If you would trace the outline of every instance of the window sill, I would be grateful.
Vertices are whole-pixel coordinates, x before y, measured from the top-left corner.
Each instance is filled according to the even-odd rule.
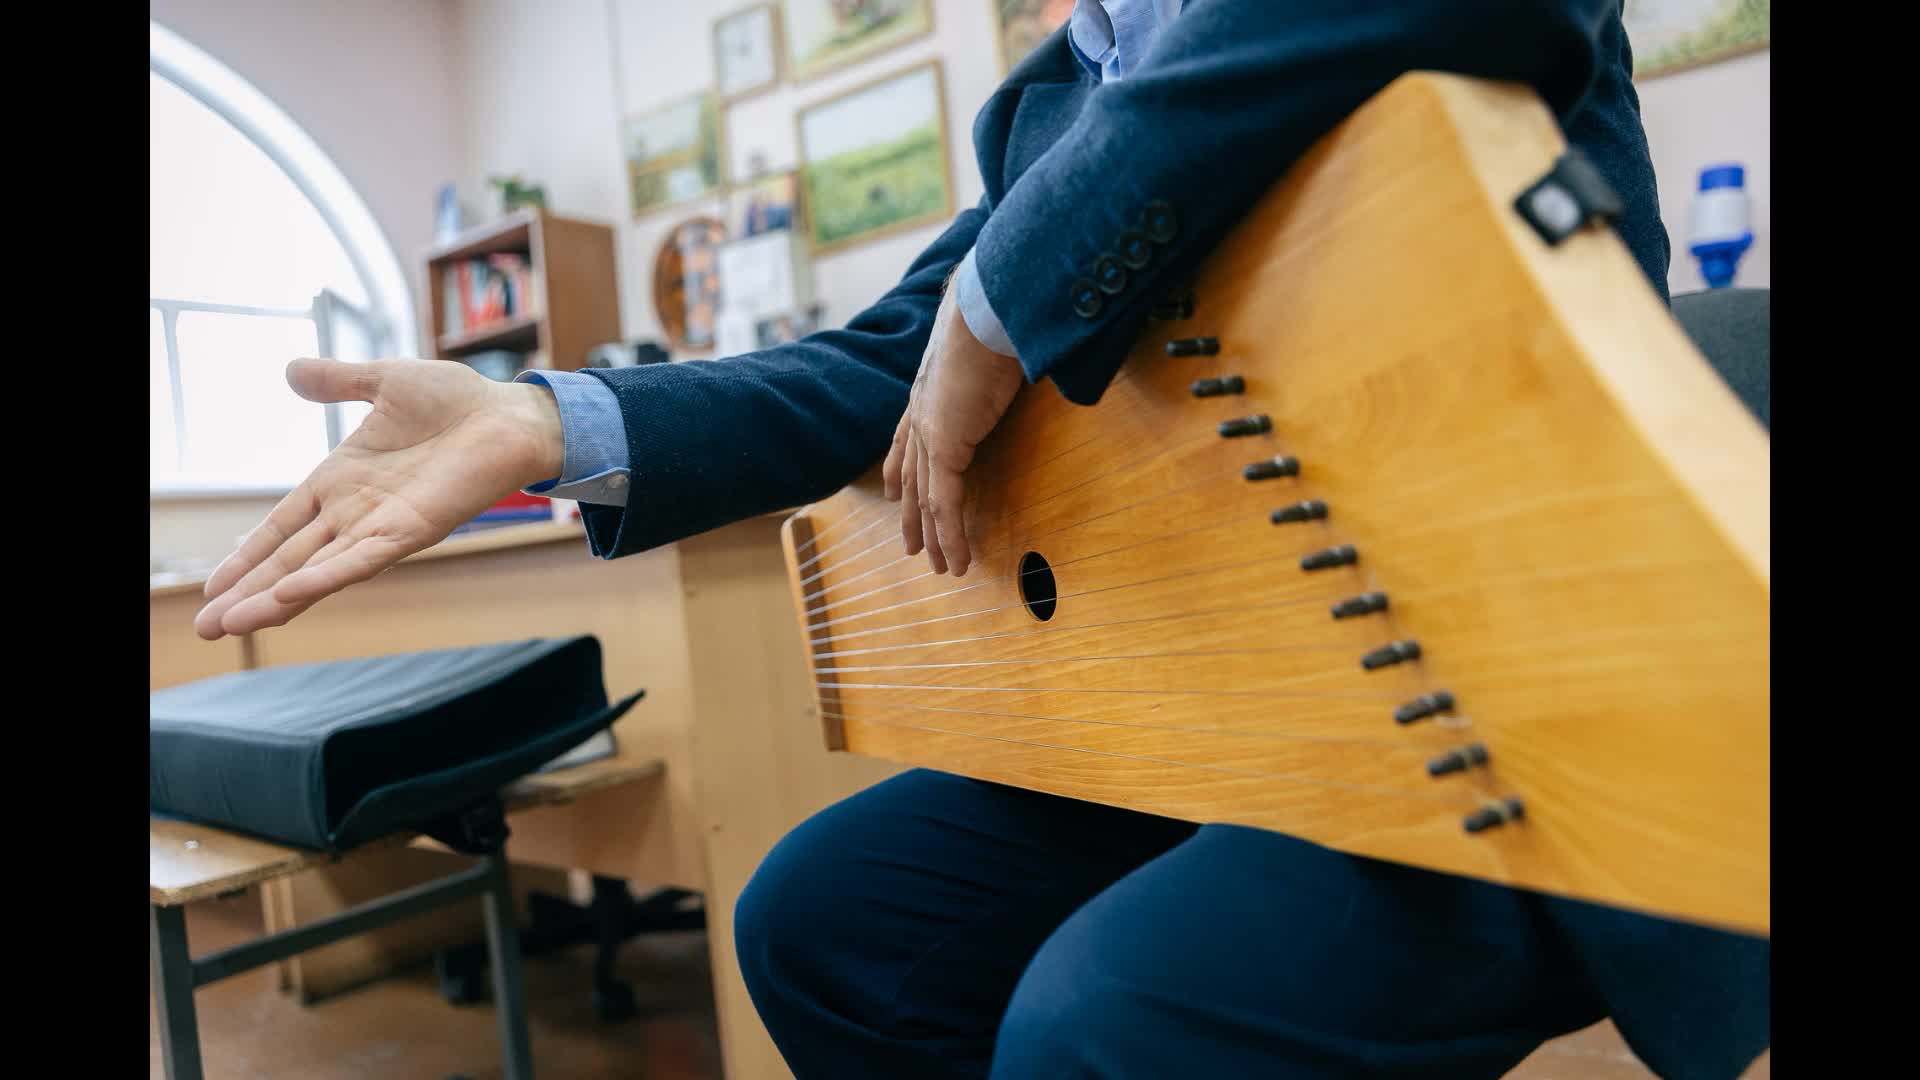
[[[242,500],[285,497],[295,485],[283,484],[230,484],[177,482],[150,485],[150,502],[214,500]]]

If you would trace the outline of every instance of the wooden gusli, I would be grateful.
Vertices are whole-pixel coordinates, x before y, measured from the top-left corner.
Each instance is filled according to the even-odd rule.
[[[1516,211],[1517,199],[1553,168],[1566,146],[1547,110],[1524,89],[1419,73],[1400,79],[1325,138],[1264,198],[1195,278],[1190,311],[1150,324],[1100,404],[1074,407],[1047,384],[1025,388],[970,470],[966,521],[977,565],[961,580],[902,554],[898,506],[882,499],[876,473],[785,523],[788,560],[829,747],[1183,819],[1266,827],[1352,853],[1762,934],[1770,930],[1770,440],[1690,344],[1613,230],[1587,226],[1554,244]]]

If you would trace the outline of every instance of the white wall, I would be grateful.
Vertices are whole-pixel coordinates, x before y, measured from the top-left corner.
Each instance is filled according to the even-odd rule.
[[[1763,51],[1725,62],[1644,80],[1638,85],[1643,117],[1657,174],[1663,220],[1668,228],[1673,250],[1669,281],[1673,294],[1704,289],[1697,261],[1687,250],[1690,211],[1700,167],[1729,161],[1746,165],[1746,183],[1751,202],[1754,244],[1741,262],[1735,284],[1770,288],[1770,51]]]
[[[738,0],[470,0],[459,5],[468,157],[462,191],[476,191],[490,173],[518,172],[546,187],[550,209],[616,224],[619,241],[623,327],[627,339],[660,336],[650,297],[652,259],[668,229],[692,214],[723,214],[720,200],[684,204],[632,220],[616,118],[673,101],[714,84],[711,31],[714,18],[747,5]],[[751,153],[763,152],[769,172],[797,165],[794,118],[797,109],[873,78],[937,57],[942,60],[956,212],[978,201],[983,190],[971,150],[971,120],[1002,78],[994,42],[993,0],[935,0],[931,35],[796,87],[790,83],[724,111],[732,174],[744,178]],[[843,322],[894,284],[915,255],[944,227],[934,224],[815,260],[814,284],[832,322]]]
[[[744,6],[739,0],[467,0],[458,6],[466,153],[461,188],[474,203],[488,174],[518,172],[546,186],[552,209],[615,224],[619,244],[623,326],[627,339],[660,335],[650,296],[652,260],[668,228],[696,213],[722,214],[720,200],[685,204],[631,219],[618,135],[618,116],[661,105],[713,85],[711,28],[714,18]],[[1733,159],[1747,165],[1757,242],[1742,263],[1739,284],[1766,285],[1769,279],[1770,53],[1645,81],[1640,92],[1659,182],[1664,217],[1674,238],[1673,291],[1702,288],[1697,265],[1685,248],[1689,207],[1698,170],[1704,164]],[[972,205],[983,191],[971,149],[971,119],[1000,81],[991,0],[935,0],[935,30],[929,37],[799,86],[790,84],[722,111],[733,175],[744,176],[750,156],[758,150],[774,172],[797,164],[794,117],[798,108],[874,77],[938,56],[943,62],[956,209]],[[930,226],[815,260],[815,284],[831,322],[843,322],[889,287],[941,226]]]

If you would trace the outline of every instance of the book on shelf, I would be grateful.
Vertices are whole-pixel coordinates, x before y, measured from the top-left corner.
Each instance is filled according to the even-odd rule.
[[[549,497],[516,492],[502,499],[473,519],[454,529],[451,535],[462,535],[515,524],[549,522],[554,519],[553,503]]]
[[[465,334],[499,323],[535,314],[536,307],[532,269],[528,257],[513,253],[497,253],[486,256],[461,259],[442,268],[442,335]]]

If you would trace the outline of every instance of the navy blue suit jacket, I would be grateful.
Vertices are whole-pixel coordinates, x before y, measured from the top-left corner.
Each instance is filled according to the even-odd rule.
[[[1402,73],[1432,69],[1531,85],[1551,108],[1569,142],[1584,151],[1625,201],[1617,229],[1663,299],[1669,251],[1631,73],[1632,61],[1617,0],[1189,0],[1137,70],[1121,82],[1100,86],[1071,54],[1063,29],[1022,62],[979,112],[972,133],[986,196],[922,251],[898,285],[844,327],[775,348],[724,360],[589,371],[613,388],[625,417],[633,476],[626,508],[582,506],[594,552],[611,559],[738,520],[823,498],[880,460],[903,410],[947,279],[973,247],[983,285],[1031,378],[1051,380],[1070,401],[1097,401],[1157,299],[1187,276],[1307,147]],[[1641,1057],[1670,1080],[1734,1077],[1764,1045],[1770,1025],[1770,946],[1762,939],[1725,934],[1556,898],[1546,906]],[[1150,203],[1170,206],[1173,234],[1092,317],[1076,311],[1074,288],[1127,229],[1139,228]]]

